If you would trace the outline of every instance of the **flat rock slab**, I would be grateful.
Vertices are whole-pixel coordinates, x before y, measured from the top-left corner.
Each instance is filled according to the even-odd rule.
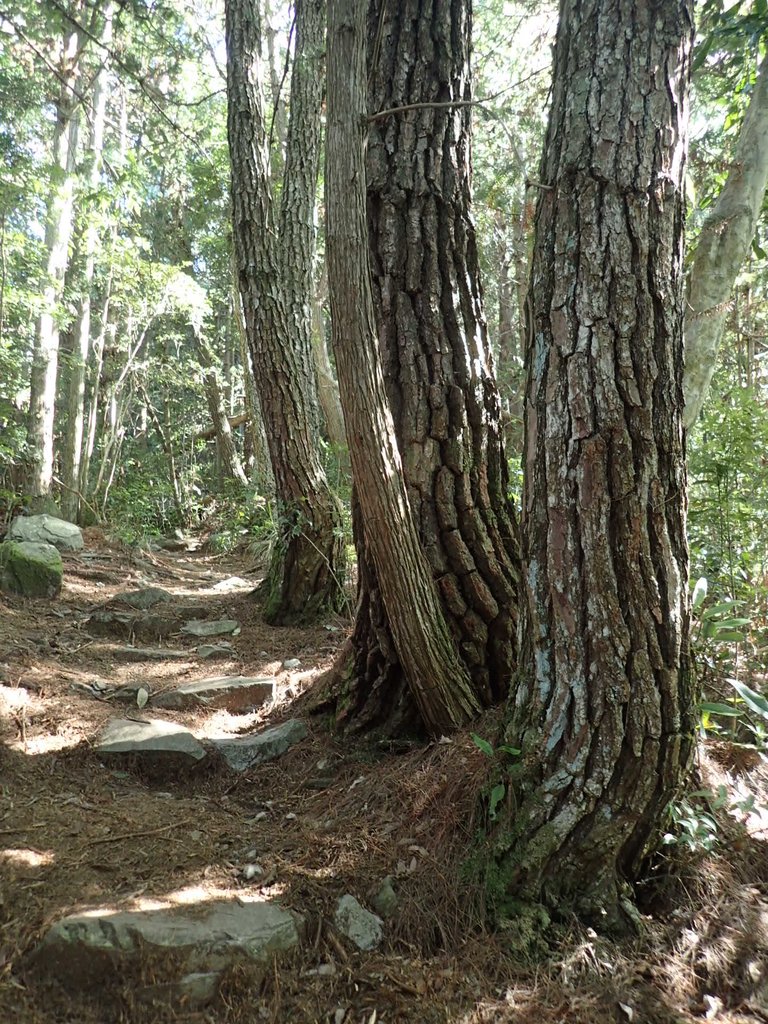
[[[240,629],[240,624],[236,620],[226,619],[211,621],[205,621],[197,619],[185,623],[180,632],[199,637],[207,637],[239,633]]]
[[[162,604],[155,610],[124,609],[120,610],[113,607],[110,601],[109,606],[99,608],[92,612],[87,621],[88,632],[103,635],[121,634],[142,639],[156,639],[180,632],[181,624],[191,615],[205,613],[206,609],[205,605],[184,605],[175,608],[167,604]]]
[[[186,651],[181,651],[168,648],[145,648],[130,646],[122,646],[106,650],[109,654],[124,661],[133,662],[175,660],[190,660],[190,653]]]
[[[123,604],[138,610],[146,610],[160,604],[165,604],[173,601],[174,597],[170,592],[157,587],[147,587],[132,591],[128,591],[116,594],[109,604]]]
[[[52,598],[58,595],[62,587],[63,567],[61,556],[57,548],[45,542],[23,541],[6,541],[0,545],[0,589],[32,598]]]
[[[232,712],[242,712],[260,706],[274,698],[275,684],[273,679],[265,677],[249,677],[236,676],[212,678],[189,683],[159,694],[151,700],[154,706],[165,708],[189,708],[201,706],[228,710]]]
[[[60,550],[69,551],[80,551],[84,545],[82,532],[78,526],[61,519],[45,514],[24,517],[20,516],[14,519],[8,531],[8,539],[16,541],[26,541],[51,544]]]
[[[107,759],[134,756],[140,765],[150,768],[159,767],[189,767],[203,760],[206,755],[205,749],[189,731],[176,723],[153,719],[139,721],[128,719],[114,719],[108,723],[97,739],[94,749],[98,756]]]
[[[215,975],[233,962],[245,960],[266,966],[274,955],[291,949],[298,943],[304,919],[274,903],[262,901],[220,901],[178,907],[126,912],[96,910],[66,917],[54,924],[32,955],[30,966],[33,971],[56,979],[69,989],[85,989],[119,978],[123,968],[159,953],[165,977],[153,989],[170,998],[175,994],[195,1002],[205,1002],[215,994]]]
[[[276,759],[307,735],[306,725],[301,720],[293,719],[257,734],[233,738],[211,740],[212,744],[234,771],[243,772],[259,764]]]
[[[201,644],[196,649],[197,655],[202,659],[216,659],[221,658],[234,657],[236,653],[235,649],[229,641],[222,641],[214,644]]]

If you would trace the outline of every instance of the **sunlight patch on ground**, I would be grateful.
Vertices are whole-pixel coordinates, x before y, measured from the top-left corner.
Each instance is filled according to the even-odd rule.
[[[41,851],[30,849],[5,849],[0,851],[0,861],[7,862],[16,865],[26,867],[41,867],[49,865],[54,862],[55,856],[52,851]]]
[[[17,741],[8,744],[9,748],[18,752],[31,756],[47,754],[71,748],[77,745],[83,737],[83,735],[48,734],[30,737],[25,742]]]

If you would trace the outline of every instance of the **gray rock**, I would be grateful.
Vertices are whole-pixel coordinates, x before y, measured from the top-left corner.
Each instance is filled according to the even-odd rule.
[[[30,958],[32,970],[47,977],[53,977],[69,989],[94,988],[119,977],[129,967],[158,955],[166,976],[158,984],[146,987],[139,995],[145,999],[186,1000],[199,1005],[209,1001],[216,992],[220,972],[234,962],[246,960],[255,965],[264,964],[265,971],[274,954],[289,950],[297,944],[303,927],[302,916],[287,911],[274,903],[241,899],[237,901],[224,901],[149,911],[119,912],[100,910],[68,916],[53,925]]]
[[[228,765],[235,771],[243,772],[261,763],[273,760],[285,753],[290,747],[304,738],[307,734],[306,726],[301,720],[291,719],[278,726],[266,730],[258,734],[234,738],[212,740],[212,744],[220,753]]]
[[[6,541],[0,545],[0,589],[30,597],[51,598],[57,596],[61,589],[63,574],[63,566],[61,556],[57,548],[47,543],[27,541],[18,542]]]
[[[202,760],[206,755],[205,749],[189,731],[176,723],[159,720],[146,720],[114,719],[108,723],[98,737],[94,749],[98,756],[106,759],[134,755],[143,767],[189,767]]]
[[[131,646],[126,646],[110,649],[109,654],[124,661],[133,662],[176,660],[189,660],[191,655],[186,651],[180,651],[167,648],[143,648]]]
[[[180,632],[199,637],[208,637],[220,635],[233,634],[239,632],[240,626],[236,620],[226,619],[212,621],[194,620],[185,623]]]
[[[26,517],[20,516],[14,519],[8,531],[8,539],[16,541],[24,541],[50,544],[60,550],[69,551],[80,551],[84,545],[82,532],[78,526],[47,514]]]
[[[196,653],[200,658],[205,660],[215,658],[234,657],[236,653],[235,649],[229,641],[223,641],[213,644],[201,644],[196,649]]]
[[[89,632],[102,636],[118,634],[145,639],[156,639],[180,632],[181,624],[191,615],[205,613],[205,605],[184,605],[176,607],[165,603],[156,611],[114,607],[114,600],[106,605],[94,610],[90,615],[87,622]]]
[[[237,591],[253,589],[253,584],[240,577],[234,576],[218,582],[211,588],[218,593],[228,593]]]
[[[146,610],[160,604],[168,603],[174,600],[173,595],[159,587],[147,587],[139,589],[116,594],[111,603],[121,603],[138,610]]]
[[[163,692],[152,700],[154,706],[166,708],[189,708],[203,705],[214,708],[224,708],[232,712],[241,712],[251,708],[260,706],[274,698],[275,681],[265,677],[241,677],[212,678],[185,684],[175,689]]]
[[[302,664],[300,660],[295,658],[283,660],[282,667],[287,670],[291,670],[299,668]]]
[[[387,876],[384,880],[379,890],[373,898],[372,903],[375,909],[381,917],[386,919],[394,914],[398,907],[398,898],[393,887],[391,876]]]
[[[345,894],[338,901],[335,913],[335,924],[339,931],[353,942],[358,949],[366,951],[376,948],[381,942],[383,935],[383,921],[377,916],[366,910],[361,905],[355,897],[349,894]]]

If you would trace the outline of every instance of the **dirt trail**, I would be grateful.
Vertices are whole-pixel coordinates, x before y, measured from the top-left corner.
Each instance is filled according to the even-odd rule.
[[[667,929],[657,928],[649,945],[616,947],[574,927],[544,968],[527,965],[505,952],[505,935],[484,930],[482,895],[469,881],[479,796],[488,782],[488,762],[468,735],[395,753],[370,742],[353,743],[332,733],[329,720],[308,714],[307,693],[346,636],[348,623],[335,619],[310,630],[265,628],[250,593],[257,580],[239,561],[196,554],[138,553],[110,544],[99,531],[87,531],[85,553],[65,556],[65,586],[60,598],[50,602],[0,596],[0,1020],[28,1024],[189,1021],[372,1024],[451,1022],[455,1024],[638,1021],[760,1021],[728,976],[721,979],[722,1003],[716,1017],[709,1016],[699,964],[674,946],[696,907]],[[203,1010],[149,1006],[136,1001],[137,978],[119,978],[103,992],[65,992],[26,973],[24,960],[52,922],[69,913],[96,907],[138,909],[148,901],[198,901],[255,893],[301,912],[307,919],[306,937],[296,955],[254,986],[244,970],[226,977],[218,1001]],[[292,716],[304,718],[310,736],[278,760],[239,776],[215,764],[185,778],[154,780],[102,765],[91,744],[106,720],[142,712],[99,698],[94,683],[145,684],[154,691],[214,675],[275,676],[278,699],[255,713],[152,710],[152,716],[180,722],[201,738],[244,734]],[[230,639],[235,653],[221,660],[203,660],[194,652],[199,640],[178,634],[145,644],[176,656],[128,661],[129,635],[91,635],[88,613],[120,592],[140,587],[162,587],[179,602],[204,602],[212,618],[237,618],[242,631]],[[399,902],[378,952],[358,953],[333,928],[333,906],[344,892],[368,903],[386,876],[393,876]],[[263,873],[248,879],[246,865],[257,860]],[[288,658],[302,663],[289,672],[282,667]],[[475,728],[491,735],[491,719]]]

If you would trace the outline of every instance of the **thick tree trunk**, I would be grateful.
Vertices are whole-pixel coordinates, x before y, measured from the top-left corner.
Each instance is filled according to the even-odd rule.
[[[695,423],[706,397],[717,362],[717,357],[734,284],[754,237],[768,182],[768,53],[762,61],[741,130],[729,173],[719,197],[702,227],[690,273],[686,316],[685,425],[689,428]]]
[[[54,419],[59,345],[58,305],[61,299],[68,262],[72,226],[74,193],[74,175],[77,145],[76,105],[72,95],[78,51],[78,34],[71,32],[64,37],[60,68],[63,81],[57,105],[57,117],[54,133],[50,191],[46,216],[45,244],[46,254],[46,282],[43,289],[42,308],[36,327],[30,383],[29,442],[34,458],[30,482],[30,492],[33,498],[43,501],[50,495],[53,472]]]
[[[310,306],[314,244],[313,216],[318,163],[323,13],[322,0],[303,0],[298,4],[296,51],[293,69],[286,166],[279,222],[276,231],[271,202],[262,93],[261,25],[255,0],[228,0],[226,7],[229,112],[228,129],[232,167],[233,229],[240,291],[261,406],[266,425],[283,533],[268,574],[265,616],[269,622],[284,623],[310,618],[342,605],[343,550],[339,507],[329,489],[318,451],[317,383],[312,359]]]
[[[493,375],[483,312],[474,229],[470,216],[470,14],[465,0],[440,0],[432,5],[416,0],[382,6],[375,0],[368,14],[369,92],[370,123],[367,150],[367,204],[376,326],[408,495],[422,547],[440,594],[442,609],[471,681],[475,707],[487,706],[505,696],[516,665],[517,590],[515,525],[507,494],[507,469],[502,447],[500,399]],[[365,723],[387,721],[398,706],[391,728],[409,716],[396,693],[405,701],[396,646],[389,637],[374,561],[364,549],[368,535],[357,537],[363,602],[355,628],[353,661],[346,686],[346,714]],[[427,105],[379,117],[380,112],[414,104]]]
[[[69,379],[67,399],[67,428],[62,441],[62,477],[64,485],[60,502],[63,516],[76,522],[79,510],[79,480],[84,428],[85,374],[90,347],[92,291],[99,238],[99,230],[89,211],[85,211],[83,218],[82,232],[83,266],[83,288],[74,328],[72,353],[69,362]],[[107,66],[103,65],[93,83],[88,154],[87,180],[90,191],[95,193],[98,188],[101,173],[107,93]],[[113,7],[111,1],[104,5],[101,38],[102,43],[107,47],[111,43]]]
[[[541,170],[530,296],[523,537],[527,598],[524,623],[525,655],[506,736],[523,753],[511,817],[499,842],[503,875],[512,894],[583,913],[604,924],[618,923],[622,881],[636,878],[641,860],[659,838],[662,815],[687,774],[694,738],[694,698],[688,660],[688,563],[685,530],[686,486],[682,418],[684,177],[692,22],[692,0],[637,5],[633,0],[562,0],[555,56],[552,104]]]
[[[479,710],[471,685],[441,610],[430,567],[422,551],[406,489],[376,341],[368,261],[362,127],[365,115],[365,10],[358,0],[330,0],[328,42],[328,99],[326,161],[328,267],[334,351],[354,477],[361,509],[367,550],[375,568],[393,644],[421,716],[428,729],[437,735],[466,722]]]

